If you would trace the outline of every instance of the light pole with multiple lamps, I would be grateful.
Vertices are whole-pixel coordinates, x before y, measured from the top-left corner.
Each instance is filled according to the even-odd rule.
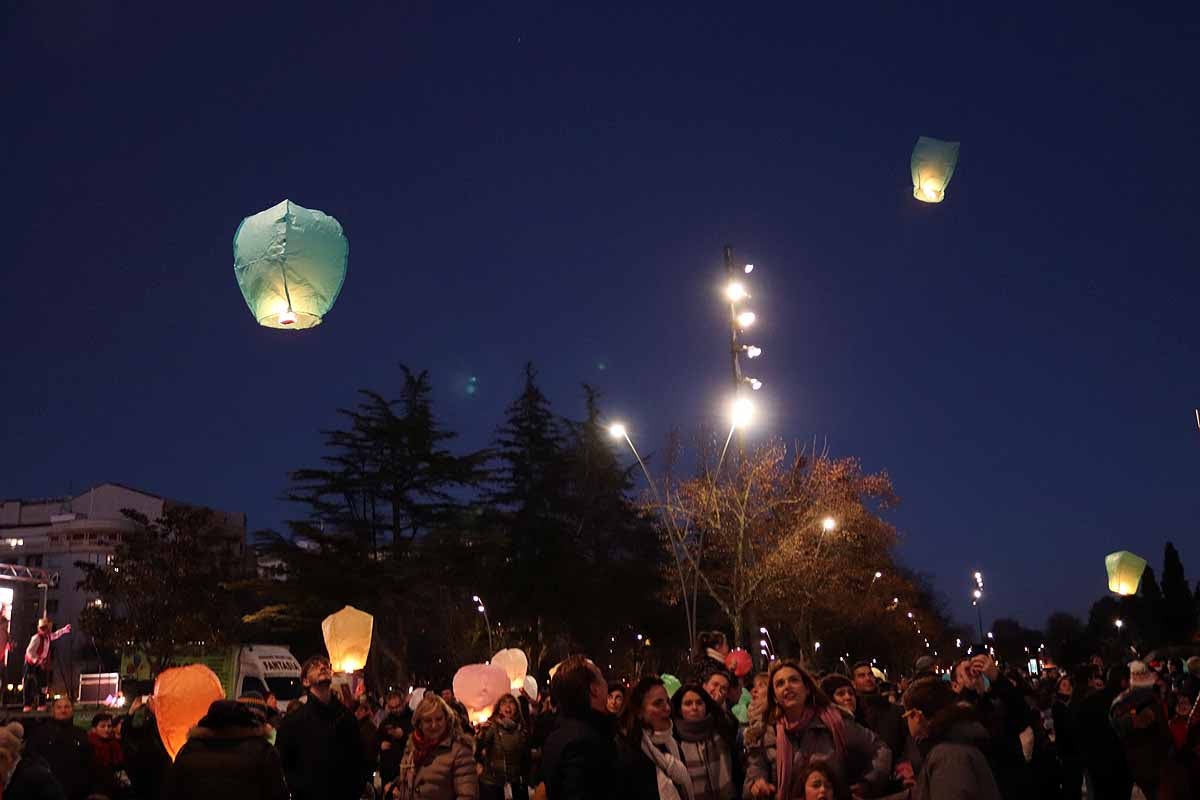
[[[980,642],[985,643],[982,623],[981,604],[983,596],[984,581],[981,571],[975,571],[973,576],[976,586],[972,593],[972,605],[977,609],[977,618]]]

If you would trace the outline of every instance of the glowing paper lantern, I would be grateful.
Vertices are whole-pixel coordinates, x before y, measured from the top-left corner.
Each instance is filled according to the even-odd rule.
[[[307,209],[285,199],[274,207],[245,218],[239,226],[233,241],[235,275],[244,298],[258,323],[266,327],[300,329],[317,326],[334,304],[345,280],[348,254],[348,242],[338,221],[320,211]]]
[[[514,648],[499,650],[491,659],[492,664],[505,670],[510,683],[510,689],[515,692],[520,690],[523,686],[528,667],[527,656],[519,649]]]
[[[725,659],[725,664],[738,678],[742,678],[750,672],[753,666],[751,658],[748,652],[741,648],[735,648],[730,651]]]
[[[499,698],[510,691],[510,683],[505,669],[493,664],[475,664],[462,667],[455,674],[452,681],[452,687],[455,698],[467,708],[471,723],[479,724],[488,718],[492,708]]]
[[[411,693],[408,704],[410,710],[415,712],[417,708],[427,691],[425,688],[414,688]]]
[[[1128,551],[1117,551],[1105,557],[1105,564],[1108,575],[1109,590],[1120,595],[1133,595],[1137,593],[1141,577],[1147,564],[1144,559]]]
[[[669,697],[673,697],[676,691],[680,689],[682,684],[678,677],[664,672],[660,677],[668,694]]]
[[[188,733],[207,712],[211,702],[225,698],[219,678],[207,667],[199,663],[186,666],[168,669],[158,675],[155,681],[151,704],[160,737],[172,760],[186,742]]]
[[[744,688],[742,688],[737,705],[749,706],[753,699],[750,691]]]
[[[940,203],[944,198],[945,190],[954,172],[960,147],[960,142],[948,142],[921,136],[914,147],[911,158],[911,169],[914,197],[926,203]]]
[[[527,675],[524,680],[523,689],[530,700],[537,700],[538,696],[538,684],[534,676]]]
[[[372,639],[373,616],[348,605],[339,611],[325,618],[321,626],[332,669],[336,672],[349,673],[365,668]]]

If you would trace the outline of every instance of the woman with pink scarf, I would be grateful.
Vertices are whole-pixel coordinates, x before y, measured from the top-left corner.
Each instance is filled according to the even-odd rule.
[[[873,733],[856,723],[834,705],[800,664],[790,659],[780,659],[770,669],[765,711],[752,721],[746,733],[747,769],[743,795],[748,798],[787,800],[804,797],[804,789],[795,779],[811,759],[824,759],[844,783],[852,785],[856,794],[869,796],[881,790],[891,771],[892,753]]]

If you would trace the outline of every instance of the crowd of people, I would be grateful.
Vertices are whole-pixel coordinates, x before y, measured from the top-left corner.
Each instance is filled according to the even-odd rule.
[[[477,725],[449,689],[416,696],[337,693],[328,659],[313,656],[301,667],[305,695],[281,710],[272,698],[254,694],[213,703],[172,761],[158,737],[151,710],[137,700],[126,715],[96,714],[87,732],[75,727],[70,699],[55,699],[48,719],[0,727],[0,800],[200,800],[360,800],[365,797],[392,800],[721,800],[772,798],[776,800],[950,800],[1174,800],[1200,797],[1200,658],[1106,665],[1097,657],[1073,670],[1050,668],[1038,676],[1000,666],[986,653],[965,658],[943,671],[922,657],[908,674],[889,681],[868,659],[837,673],[815,674],[795,659],[772,659],[768,672],[737,674],[727,666],[729,648],[719,632],[709,632],[677,681],[652,675],[608,682],[596,663],[579,654],[556,665],[549,692],[504,694]]]

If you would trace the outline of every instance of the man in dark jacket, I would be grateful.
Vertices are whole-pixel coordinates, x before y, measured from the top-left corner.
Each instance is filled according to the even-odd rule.
[[[1124,664],[1109,668],[1105,688],[1094,691],[1081,701],[1078,708],[1079,747],[1085,767],[1090,776],[1089,795],[1097,800],[1128,800],[1131,794],[1132,782],[1121,743],[1109,722],[1109,714],[1113,701],[1128,686],[1129,670]]]
[[[44,761],[61,785],[68,800],[83,800],[88,795],[93,779],[93,763],[92,750],[85,732],[73,724],[73,706],[71,698],[63,696],[54,701],[51,708],[51,718],[33,730],[28,736],[25,752],[39,757]]]
[[[280,723],[276,742],[288,784],[295,800],[359,800],[366,778],[366,761],[357,724],[353,716],[332,693],[332,672],[329,660],[317,655],[307,660],[302,668],[302,682],[307,691],[302,705],[295,711],[285,716]]]
[[[286,800],[290,797],[283,773],[279,755],[267,740],[268,730],[262,718],[246,705],[235,701],[217,700],[210,706],[208,712],[188,734],[188,740],[178,753],[166,776],[163,796],[172,800]]]
[[[614,796],[614,775],[617,759],[613,718],[607,712],[607,684],[598,667],[586,657],[577,655],[568,658],[559,665],[551,685],[551,692],[558,709],[557,721],[544,746],[542,772],[549,800],[612,800]]]

